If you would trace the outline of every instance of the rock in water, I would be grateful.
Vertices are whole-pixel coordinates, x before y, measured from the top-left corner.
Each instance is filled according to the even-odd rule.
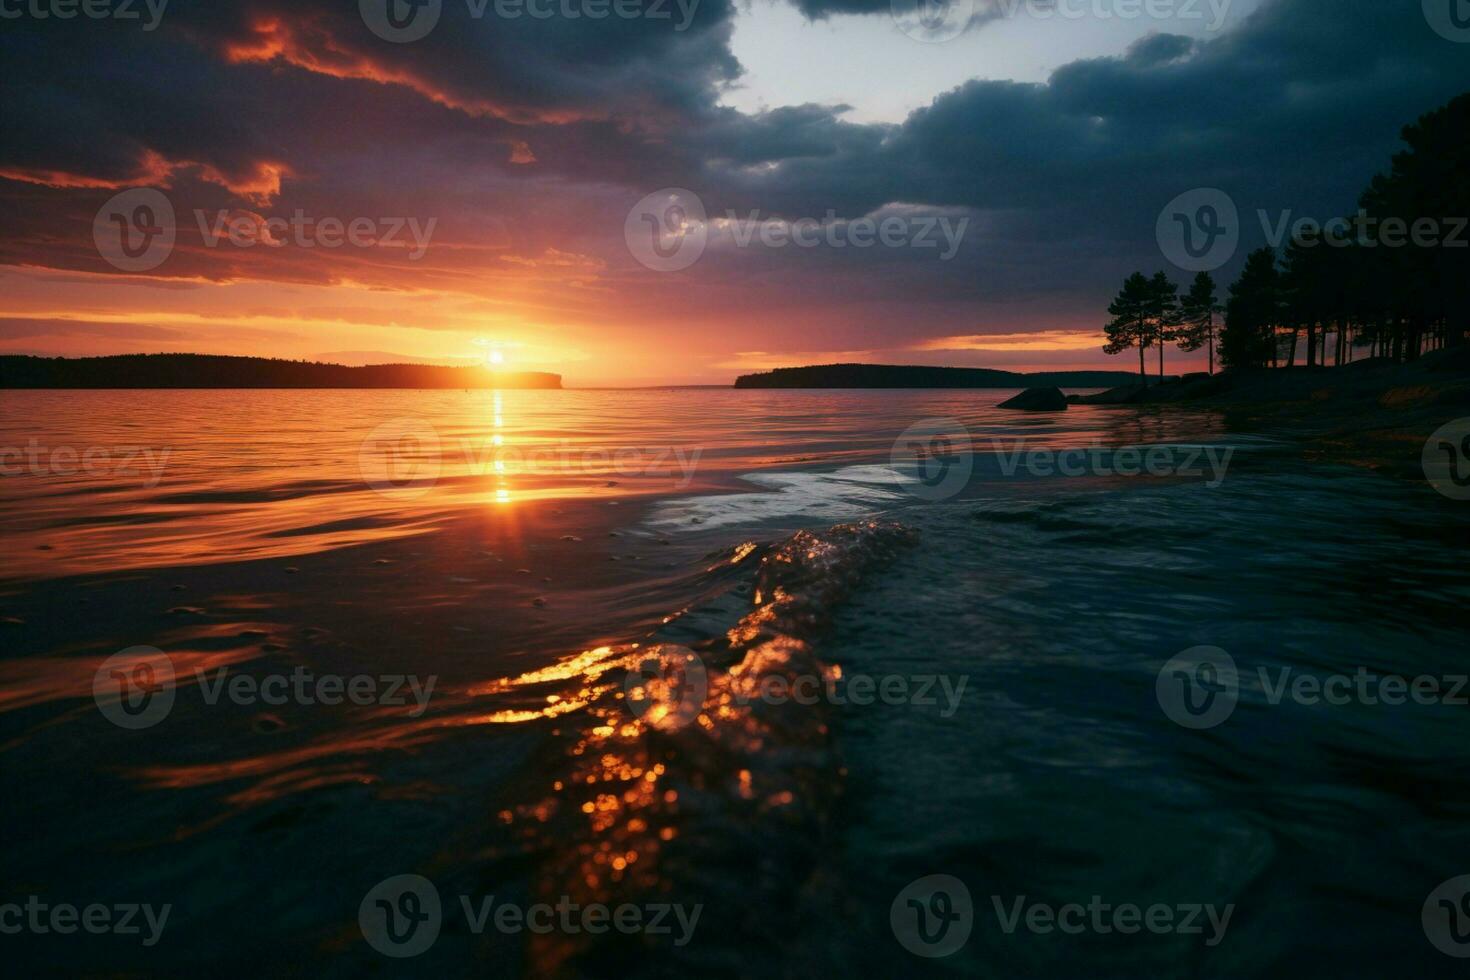
[[[1058,387],[1044,387],[1027,389],[1013,398],[1001,403],[998,407],[1003,408],[1030,411],[1051,411],[1066,410],[1068,406],[1066,398]]]

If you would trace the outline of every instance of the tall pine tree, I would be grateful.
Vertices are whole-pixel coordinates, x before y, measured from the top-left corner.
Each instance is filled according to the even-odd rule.
[[[1144,352],[1151,339],[1150,318],[1154,303],[1154,292],[1149,279],[1140,272],[1136,272],[1128,278],[1107,310],[1113,319],[1103,327],[1107,340],[1103,349],[1106,354],[1116,355],[1134,347],[1138,347],[1141,384],[1147,385]]]
[[[1178,340],[1181,351],[1192,352],[1205,347],[1208,351],[1209,374],[1214,374],[1215,317],[1221,311],[1216,291],[1216,283],[1207,271],[1197,273],[1188,293],[1180,300],[1180,326]]]

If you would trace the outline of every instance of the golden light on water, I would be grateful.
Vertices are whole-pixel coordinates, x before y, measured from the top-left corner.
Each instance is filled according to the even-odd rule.
[[[493,468],[497,478],[497,488],[495,492],[495,503],[499,505],[510,504],[511,495],[505,479],[506,471],[504,461],[498,458],[493,461]],[[492,428],[498,430],[504,428],[503,407],[504,403],[502,392],[496,389],[492,394],[493,411],[492,416]],[[491,434],[491,444],[498,448],[503,446],[505,442],[503,434],[497,430]],[[492,349],[487,358],[493,363],[503,362],[503,356],[498,349]]]

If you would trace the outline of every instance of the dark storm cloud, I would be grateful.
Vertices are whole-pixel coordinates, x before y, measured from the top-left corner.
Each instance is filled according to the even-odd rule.
[[[1125,57],[1131,63],[1146,67],[1152,67],[1180,59],[1191,53],[1195,47],[1195,41],[1189,37],[1164,33],[1149,35],[1130,46]]]
[[[1116,277],[1136,266],[1163,265],[1152,238],[1157,210],[1180,190],[1213,185],[1231,192],[1247,216],[1262,207],[1324,217],[1348,209],[1368,176],[1385,166],[1403,124],[1470,86],[1470,46],[1452,44],[1430,30],[1417,4],[1271,0],[1241,25],[1210,41],[1155,34],[1116,57],[1068,63],[1043,84],[976,80],[941,95],[899,125],[844,122],[842,106],[795,106],[750,116],[718,105],[721,86],[739,75],[729,48],[731,0],[703,0],[686,30],[651,20],[473,20],[451,0],[436,31],[416,44],[389,44],[367,31],[353,2],[301,0],[224,4],[173,0],[161,29],[147,34],[106,25],[8,23],[0,32],[0,74],[5,84],[0,172],[116,184],[144,182],[158,167],[191,207],[306,208],[320,214],[439,216],[442,240],[469,250],[435,274],[438,286],[495,262],[473,248],[537,255],[551,246],[606,259],[605,278],[637,305],[695,309],[710,295],[688,287],[724,278],[777,291],[765,301],[815,304],[910,290],[910,301],[987,303],[1050,295],[1057,309],[1094,307]],[[942,267],[882,248],[841,254],[709,256],[674,288],[633,265],[620,240],[626,208],[648,191],[671,185],[690,187],[715,214],[730,209],[791,217],[858,216],[895,202],[974,210],[978,220],[958,259]],[[12,223],[0,259],[83,269],[100,266],[90,246],[90,216],[109,191],[0,183],[0,206]],[[330,255],[289,263],[276,255],[184,251],[176,274],[228,277],[248,274],[326,282],[341,270]],[[800,0],[808,16],[888,10],[888,2]]]
[[[517,115],[613,114],[616,108],[642,113],[704,103],[710,86],[734,76],[739,66],[728,51],[731,0],[699,0],[687,14],[666,0],[629,0],[644,16],[565,17],[499,16],[497,5],[445,0],[436,29],[412,43],[393,43],[377,37],[365,24],[356,3],[337,0],[255,0],[249,3],[225,4],[176,0],[170,8],[171,24],[235,59],[275,56],[328,73],[377,75],[419,86],[454,104]]]
[[[1431,32],[1415,4],[1340,4],[1325,0],[1276,0],[1222,38],[1198,43],[1165,34],[1145,38],[1122,56],[1075,62],[1057,70],[1046,85],[975,80],[941,96],[896,127],[853,127],[809,106],[786,119],[738,117],[722,120],[706,134],[711,146],[740,145],[748,152],[709,164],[712,196],[744,207],[754,202],[787,215],[866,212],[894,200],[976,209],[992,217],[991,233],[968,248],[949,276],[924,296],[972,295],[1017,253],[1041,261],[1056,293],[1074,289],[1096,298],[1134,266],[1164,266],[1153,237],[1158,212],[1174,195],[1194,187],[1219,187],[1233,195],[1245,220],[1243,249],[1262,242],[1256,210],[1325,218],[1351,210],[1368,177],[1388,164],[1402,125],[1470,87],[1470,51]],[[761,165],[754,157],[761,146],[786,151]],[[892,259],[876,251],[852,256],[854,262]],[[779,133],[809,134],[803,140],[783,145]],[[1033,277],[1014,280],[1017,292]]]
[[[145,148],[175,160],[205,160],[235,180],[248,180],[259,160],[289,158],[328,140],[345,139],[349,147],[408,145],[446,115],[424,107],[427,98],[458,110],[445,130],[471,138],[493,135],[511,139],[517,123],[529,126],[601,119],[655,133],[711,106],[716,85],[733,77],[739,68],[728,50],[728,0],[703,0],[683,32],[662,21],[469,18],[463,3],[447,3],[439,28],[415,44],[390,44],[369,32],[353,3],[304,0],[219,4],[174,0],[157,32],[124,31],[109,22],[7,21],[0,35],[7,135],[2,165],[126,181],[142,174]]]
[[[730,120],[718,143],[780,146],[764,129],[773,125],[825,137],[772,162],[782,165],[760,177],[773,193],[832,188],[858,208],[897,199],[988,208],[1044,207],[1061,201],[1130,204],[1131,195],[1166,183],[1225,181],[1244,194],[1302,191],[1308,197],[1336,197],[1346,206],[1366,176],[1386,164],[1402,125],[1470,86],[1470,50],[1434,35],[1415,5],[1340,4],[1327,0],[1279,0],[1264,7],[1236,31],[1194,48],[1186,39],[1160,34],[1140,42],[1125,56],[1075,62],[1057,70],[1046,85],[976,80],[940,96],[896,128],[848,127],[810,107],[787,121],[763,118]],[[751,182],[732,172],[729,180],[739,187]]]
[[[922,0],[792,0],[792,4],[808,18],[814,20],[829,18],[837,15],[850,14],[860,15],[875,14],[887,15],[896,10],[901,12],[910,11],[922,5]],[[970,4],[970,29],[987,22],[1001,18],[1007,9],[1017,8],[1028,0],[972,0]],[[1037,10],[1049,10],[1055,6],[1054,0],[1029,0]],[[942,5],[936,3],[933,7],[942,9]]]

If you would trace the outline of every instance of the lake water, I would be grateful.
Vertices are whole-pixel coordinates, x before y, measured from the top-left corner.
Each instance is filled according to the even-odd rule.
[[[170,906],[159,935],[4,935],[13,960],[72,972],[615,976],[808,974],[820,970],[987,976],[1218,976],[1402,972],[1448,965],[1420,916],[1439,884],[1470,871],[1470,748],[1462,690],[1470,508],[1424,486],[1307,458],[1286,432],[1239,429],[1214,414],[1075,406],[1065,414],[1025,415],[995,408],[1011,391],[132,391],[0,393],[0,748],[9,845],[0,861],[4,902]],[[555,910],[630,907],[646,928],[613,928]],[[1201,928],[1128,928],[1115,909],[1133,905]],[[1438,696],[1383,703],[1392,678],[1441,684]],[[490,908],[549,909],[543,930],[480,916]],[[1036,907],[1093,909],[1061,930]]]

